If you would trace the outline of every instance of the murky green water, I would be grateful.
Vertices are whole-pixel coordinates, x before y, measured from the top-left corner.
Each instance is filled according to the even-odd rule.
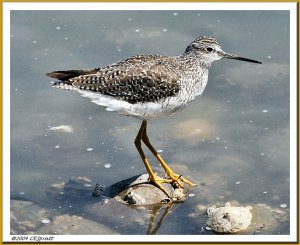
[[[215,62],[210,71],[208,84],[202,96],[192,103],[184,110],[174,115],[149,122],[149,135],[154,145],[162,151],[162,155],[176,170],[200,185],[190,191],[190,196],[186,202],[176,205],[161,225],[155,234],[215,234],[205,229],[205,215],[199,211],[203,207],[236,201],[243,205],[266,204],[269,208],[282,211],[287,218],[275,222],[258,234],[289,234],[289,174],[290,168],[289,139],[289,13],[285,11],[13,11],[11,18],[11,197],[26,199],[62,214],[76,214],[98,222],[121,234],[147,234],[148,222],[131,222],[129,218],[113,218],[114,209],[98,208],[95,216],[87,213],[84,200],[60,198],[54,198],[46,192],[53,183],[66,182],[77,176],[84,176],[92,180],[92,184],[98,183],[107,186],[134,175],[144,173],[145,169],[133,143],[141,121],[109,112],[72,92],[50,88],[46,73],[54,70],[92,68],[104,66],[135,54],[152,53],[179,55],[191,41],[201,35],[215,36],[225,51],[262,61],[262,65],[227,60]],[[57,133],[48,129],[62,124],[71,125],[75,133]],[[137,219],[136,210],[121,208],[122,212]],[[158,164],[150,158],[159,173]]]

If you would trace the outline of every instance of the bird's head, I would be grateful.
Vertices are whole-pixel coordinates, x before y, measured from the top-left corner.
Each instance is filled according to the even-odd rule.
[[[228,59],[233,59],[238,60],[255,63],[261,64],[261,62],[247,58],[242,57],[228,53],[222,50],[221,46],[220,45],[216,39],[212,37],[203,36],[196,39],[192,42],[192,43],[188,45],[185,51],[186,54],[189,53],[195,54],[197,56],[204,62],[208,64],[210,64],[214,61],[225,58]]]

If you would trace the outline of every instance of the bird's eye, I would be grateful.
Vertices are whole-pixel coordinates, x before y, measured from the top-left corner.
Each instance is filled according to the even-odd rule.
[[[206,51],[210,53],[214,51],[214,49],[210,47],[208,47],[207,46]]]

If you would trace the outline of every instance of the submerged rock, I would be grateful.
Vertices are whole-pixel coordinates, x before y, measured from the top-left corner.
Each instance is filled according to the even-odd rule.
[[[11,199],[11,203],[10,224],[11,225],[10,229],[11,235],[34,235],[38,234],[43,235],[87,235],[91,234],[95,235],[120,234],[113,229],[108,227],[102,223],[91,220],[78,215],[65,214],[61,214],[57,211],[50,210],[34,203],[30,201],[18,200]]]
[[[17,200],[11,199],[11,208],[10,217],[11,231],[10,229],[12,235],[27,235],[36,234],[35,231],[51,220],[55,212],[48,209],[42,207],[30,201],[21,200]]]
[[[80,216],[74,215],[65,214],[63,215],[59,215],[54,217],[52,222],[40,228],[37,232],[37,234],[41,234],[68,235],[114,235],[119,233],[109,228],[98,222],[92,220],[86,219]]]
[[[207,223],[208,227],[209,227],[216,232],[221,233],[236,233],[243,230],[247,229],[251,222],[252,218],[252,213],[249,211],[253,208],[250,206],[242,207],[244,206],[237,207],[233,207],[229,204],[231,203],[226,203],[224,207],[214,208],[216,207],[210,207],[207,209],[208,219]]]
[[[117,183],[111,186],[102,193],[111,197],[112,197],[117,201],[121,203],[132,205],[152,205],[164,203],[168,203],[176,201],[183,201],[186,196],[186,190],[170,184],[168,183],[162,183],[162,185],[171,197],[168,196],[161,190],[156,186],[149,182],[148,174],[142,174],[144,175],[135,176]]]

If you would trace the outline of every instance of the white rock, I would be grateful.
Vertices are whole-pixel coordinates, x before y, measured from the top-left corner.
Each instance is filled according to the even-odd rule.
[[[226,203],[224,207],[214,208],[216,207],[209,207],[207,210],[208,218],[207,225],[213,230],[220,233],[234,233],[247,229],[247,228],[250,224],[252,219],[252,215],[250,211],[252,208],[251,206],[243,207],[231,207],[230,203]]]
[[[61,126],[52,127],[48,130],[50,130],[60,133],[73,133],[74,131],[73,127],[69,125],[59,125]]]

